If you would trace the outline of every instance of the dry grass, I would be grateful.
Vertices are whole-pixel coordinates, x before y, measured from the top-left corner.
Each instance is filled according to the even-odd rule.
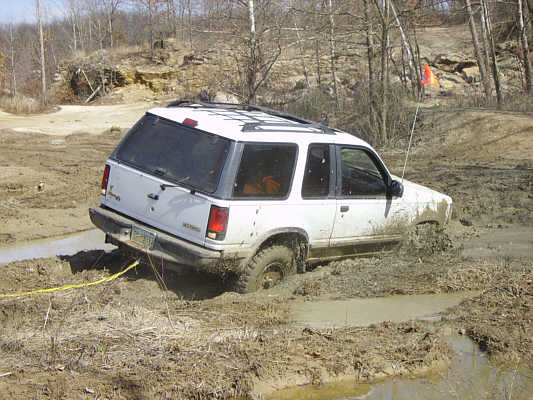
[[[366,328],[331,330],[296,329],[290,327],[286,301],[270,296],[244,296],[228,293],[209,300],[198,301],[184,300],[170,290],[164,291],[147,266],[104,285],[91,287],[80,290],[0,301],[0,372],[11,372],[17,381],[0,380],[0,391],[13,399],[39,397],[83,399],[86,395],[85,387],[106,398],[183,398],[206,399],[251,396],[257,382],[268,384],[321,383],[341,375],[364,381],[389,374],[406,373],[431,366],[448,358],[448,352],[442,341],[419,324],[381,324]],[[111,270],[87,269],[74,273],[66,261],[54,259],[12,263],[5,267],[4,279],[0,284],[0,293],[23,288],[47,287],[70,283],[90,282],[111,273],[118,267],[104,257],[104,264]]]
[[[35,99],[20,95],[14,97],[10,96],[4,96],[0,97],[0,109],[10,113],[17,114],[34,114],[42,112],[46,110],[46,107],[42,105]]]
[[[523,362],[533,365],[533,265],[510,263],[504,260],[494,264],[483,263],[477,267],[472,266],[469,270],[448,278],[457,285],[464,286],[466,282],[471,281],[483,282],[483,290],[480,295],[458,306],[451,314],[458,316],[457,323],[464,325],[469,335],[489,354],[512,364]]]

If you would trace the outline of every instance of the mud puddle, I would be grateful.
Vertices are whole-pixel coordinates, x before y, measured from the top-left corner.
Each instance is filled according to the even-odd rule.
[[[418,295],[400,295],[377,298],[368,298],[332,301],[319,301],[299,303],[292,306],[292,318],[296,326],[305,326],[319,329],[326,328],[338,328],[348,326],[366,326],[384,321],[401,322],[415,319],[434,320],[439,318],[438,314],[446,309],[458,305],[462,300],[476,296],[477,292],[460,292],[458,293],[449,293]]]
[[[47,239],[30,242],[26,244],[0,248],[0,264],[29,259],[53,257],[64,255],[73,255],[81,251],[98,250],[111,250],[117,247],[104,243],[105,234],[98,230],[91,230],[59,238]]]
[[[511,228],[504,228],[488,232],[481,235],[477,238],[469,241],[464,244],[463,255],[468,257],[477,258],[485,258],[489,259],[500,258],[503,256],[516,257],[521,257],[533,260],[533,227],[515,227]]]
[[[355,384],[351,382],[345,382],[315,386],[307,386],[297,387],[281,390],[267,397],[268,400],[357,400],[361,399],[370,400],[409,400],[422,399],[426,400],[463,399],[533,399],[533,371],[527,368],[505,369],[491,366],[485,354],[479,350],[478,346],[466,336],[451,336],[446,339],[453,352],[453,359],[450,367],[445,372],[428,374],[421,377],[390,378],[373,385],[367,384]]]

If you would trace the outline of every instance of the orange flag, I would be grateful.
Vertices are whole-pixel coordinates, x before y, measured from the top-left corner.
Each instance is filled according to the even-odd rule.
[[[427,64],[425,66],[424,75],[420,83],[421,87],[427,84],[432,84],[436,86],[436,87],[440,87],[439,86],[438,82],[435,76],[432,72]]]

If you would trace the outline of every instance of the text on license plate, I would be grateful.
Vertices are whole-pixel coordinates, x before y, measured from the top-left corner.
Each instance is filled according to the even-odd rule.
[[[156,238],[156,234],[135,226],[132,226],[131,235],[131,240],[145,248],[150,249],[153,247]]]

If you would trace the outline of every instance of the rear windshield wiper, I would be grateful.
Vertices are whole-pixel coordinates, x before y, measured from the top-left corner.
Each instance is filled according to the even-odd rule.
[[[167,171],[165,169],[159,168],[157,168],[153,171],[155,175],[162,176],[166,175]]]
[[[190,179],[190,178],[191,177],[187,176],[183,178],[182,178],[175,183],[177,184],[161,184],[160,187],[163,192],[166,188],[170,188],[179,187],[178,185]]]

